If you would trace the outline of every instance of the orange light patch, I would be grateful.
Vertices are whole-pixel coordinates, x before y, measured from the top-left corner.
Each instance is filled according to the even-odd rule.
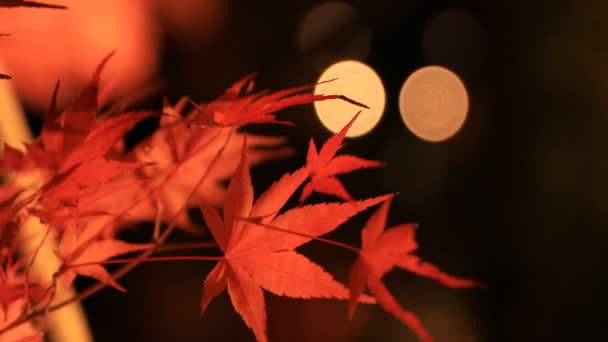
[[[402,87],[399,98],[399,108],[403,121],[410,131],[421,139],[433,142],[439,142],[449,139],[461,129],[467,117],[469,102],[467,91],[463,83],[457,75],[445,68],[437,66],[428,66],[420,69],[411,74]]]
[[[324,126],[333,133],[339,132],[349,121],[355,113],[361,110],[361,114],[348,132],[346,136],[351,137],[361,136],[371,131],[379,123],[385,108],[386,96],[384,87],[380,78],[372,68],[363,63],[356,61],[344,61],[334,64],[325,70],[319,79],[321,81],[336,80],[317,85],[314,90],[314,94],[340,94],[367,105],[371,109],[361,109],[343,101],[322,101],[314,103],[317,115]]]

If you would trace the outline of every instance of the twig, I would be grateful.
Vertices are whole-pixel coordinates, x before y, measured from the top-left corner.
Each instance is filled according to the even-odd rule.
[[[223,153],[236,129],[232,127],[224,143],[213,158],[206,171],[192,190],[185,200],[180,210],[176,212],[171,223],[162,233],[156,242],[156,246],[141,253],[136,259],[146,258],[156,251],[169,236],[177,225],[176,217],[188,206],[188,203],[194,195],[198,192],[198,188],[203,184],[208,177],[211,171]],[[34,311],[24,317],[13,322],[0,330],[0,335],[4,332],[9,330],[23,323],[41,315],[58,310],[72,303],[83,300],[95,294],[108,285],[104,283],[99,282],[86,289],[70,298],[42,310]],[[142,262],[137,260],[123,266],[112,274],[113,279],[117,280],[128,273]]]
[[[236,217],[236,220],[244,221],[254,225],[262,227],[268,229],[286,233],[299,236],[331,245],[348,250],[357,254],[360,254],[360,249],[348,244],[308,234],[279,227],[270,225],[255,221],[250,218]],[[280,236],[276,238],[278,239],[284,236]],[[241,252],[248,251],[245,250]]]

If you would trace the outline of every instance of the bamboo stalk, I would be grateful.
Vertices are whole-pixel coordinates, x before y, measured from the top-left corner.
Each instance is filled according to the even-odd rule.
[[[33,139],[22,110],[9,80],[1,80],[0,85],[0,140],[16,148],[24,150],[23,142],[31,142]],[[52,341],[63,342],[89,342],[93,340],[84,311],[79,302],[75,302],[49,314],[46,318],[48,335]],[[51,281],[53,275],[60,267],[60,262],[53,252],[56,244],[53,238],[45,240],[30,270],[30,276],[33,280],[44,283]],[[25,221],[20,232],[21,236],[28,236],[21,252],[26,253],[32,252],[39,246],[48,227],[40,223],[38,219],[32,217]],[[61,302],[74,296],[76,290],[64,286],[63,282],[59,282],[54,303]],[[26,186],[40,185],[41,181],[40,176],[34,174],[30,176],[24,176],[17,180],[18,184]],[[3,71],[4,67],[0,58],[0,71]]]

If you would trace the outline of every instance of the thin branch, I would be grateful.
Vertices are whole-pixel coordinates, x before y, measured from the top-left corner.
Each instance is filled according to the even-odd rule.
[[[218,248],[217,242],[213,241],[209,241],[207,242],[198,242],[182,243],[168,244],[164,244],[156,248],[156,252],[164,252],[182,250],[201,249]]]
[[[160,257],[130,258],[116,259],[94,262],[89,262],[77,264],[65,265],[64,271],[75,268],[80,267],[95,265],[124,264],[136,262],[140,264],[142,263],[155,262],[180,261],[219,261],[223,259],[223,257],[205,256],[162,256]]]
[[[254,225],[260,226],[269,229],[299,236],[307,238],[338,247],[348,250],[357,254],[360,254],[360,249],[348,244],[324,238],[286,229],[258,222],[249,218],[236,217],[235,219],[238,220],[245,221]]]
[[[67,9],[67,7],[63,5],[58,5],[39,2],[35,1],[19,0],[0,0],[0,7],[31,7],[36,8],[59,9]]]
[[[13,90],[8,82],[0,82],[0,137],[2,141],[20,150],[24,150],[24,142],[32,142],[33,138]],[[40,281],[45,281],[52,278],[52,274],[60,267],[51,247],[48,243],[41,247],[37,242],[37,236],[41,236],[47,228],[36,220],[31,219],[24,221],[19,233],[21,237],[31,235],[33,240],[26,240],[21,246],[21,253],[27,255],[38,249],[36,261],[31,267],[31,276]],[[77,302],[49,316],[49,323],[48,335],[54,340],[67,342],[74,341],[82,342],[87,341],[92,341],[91,335],[82,308]],[[40,183],[40,174],[34,174],[21,176],[16,180],[16,184],[21,188],[31,191],[33,186]],[[62,287],[55,292],[54,298],[58,301],[75,296],[72,288]],[[19,204],[25,205],[40,193],[36,191]],[[5,0],[0,0],[1,4],[5,5],[9,3]],[[22,322],[14,326],[19,326]]]
[[[176,217],[188,206],[188,203],[194,195],[198,192],[198,188],[205,182],[212,170],[227,147],[236,129],[232,128],[224,143],[213,158],[206,171],[192,190],[186,199],[180,211],[175,214],[173,218],[173,222],[162,233],[156,242],[156,246],[145,251],[140,254],[137,259],[148,258],[168,238],[170,234],[177,225]],[[72,297],[52,306],[41,310],[34,311],[22,318],[14,321],[0,330],[0,335],[7,331],[16,327],[23,323],[46,313],[50,313],[74,302],[81,301],[95,294],[107,286],[105,283],[98,282],[97,284],[93,285]],[[113,279],[117,280],[128,273],[140,264],[140,261],[134,261],[123,266],[112,274]]]

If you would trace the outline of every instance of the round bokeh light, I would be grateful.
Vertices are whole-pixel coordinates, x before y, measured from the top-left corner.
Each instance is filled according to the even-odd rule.
[[[316,85],[313,94],[341,94],[366,105],[371,109],[359,108],[347,102],[336,100],[315,102],[314,104],[317,115],[324,126],[333,133],[339,132],[349,121],[355,113],[361,110],[361,114],[348,132],[347,136],[352,137],[361,136],[371,131],[379,122],[384,111],[386,99],[385,90],[381,79],[371,67],[361,62],[349,60],[336,63],[327,68],[319,78],[319,82],[333,80],[333,81]]]
[[[438,66],[428,66],[420,69],[411,74],[402,86],[399,98],[399,109],[404,123],[413,134],[424,140],[435,142],[447,140],[459,131],[466,120],[469,104],[467,91],[463,83],[458,76],[446,68]]]

